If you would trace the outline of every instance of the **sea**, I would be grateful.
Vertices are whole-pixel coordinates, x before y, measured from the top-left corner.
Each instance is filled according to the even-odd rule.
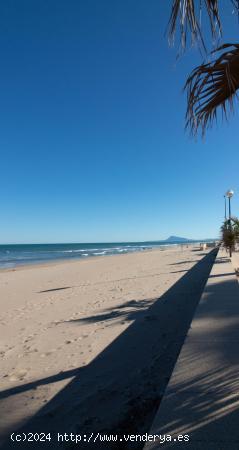
[[[45,263],[50,261],[67,260],[80,260],[87,258],[129,253],[143,251],[156,248],[164,249],[167,247],[183,243],[179,241],[170,242],[166,241],[153,241],[151,242],[131,242],[109,243],[88,243],[35,244],[0,245],[0,268],[13,268],[17,266],[23,265]],[[192,241],[184,241],[183,244],[192,243]]]

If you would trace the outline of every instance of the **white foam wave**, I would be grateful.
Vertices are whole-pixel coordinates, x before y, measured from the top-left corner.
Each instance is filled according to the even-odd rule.
[[[101,252],[96,252],[92,254],[94,255],[103,255],[107,252],[105,251]]]
[[[68,250],[58,251],[56,252],[65,253],[75,253],[84,252],[88,249],[78,249],[74,250]]]

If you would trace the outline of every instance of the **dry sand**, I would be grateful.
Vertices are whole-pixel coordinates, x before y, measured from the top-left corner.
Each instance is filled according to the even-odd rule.
[[[22,268],[0,272],[1,330],[1,435],[7,437],[11,431],[24,426],[45,431],[54,429],[60,431],[71,429],[76,432],[80,427],[87,431],[118,426],[118,431],[128,429],[132,431],[132,423],[142,431],[146,422],[135,418],[136,410],[150,420],[156,410],[183,341],[215,255],[204,256],[210,251],[200,252],[198,247],[177,246],[169,249],[106,257]]]

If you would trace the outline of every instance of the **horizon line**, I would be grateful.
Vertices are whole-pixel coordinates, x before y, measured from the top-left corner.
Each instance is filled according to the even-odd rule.
[[[17,242],[13,243],[0,243],[0,246],[7,245],[68,245],[89,244],[110,244],[137,243],[141,243],[160,242],[173,242],[173,240],[171,241],[167,238],[165,239],[157,239],[145,240],[139,241],[141,240],[134,241],[128,240],[130,241],[105,241],[79,242],[41,242],[21,243]],[[218,238],[196,238],[198,239],[192,238],[179,238],[179,241],[175,238],[175,242],[179,242],[182,239],[186,241],[181,241],[181,243],[185,242],[186,243],[191,241],[196,243],[196,242],[208,240],[221,240]]]

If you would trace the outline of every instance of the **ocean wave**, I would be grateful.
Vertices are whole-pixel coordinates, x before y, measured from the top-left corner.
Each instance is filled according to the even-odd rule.
[[[62,253],[78,253],[87,251],[89,249],[78,249],[74,250],[59,250],[55,252]]]
[[[103,255],[107,252],[105,251],[101,252],[96,252],[92,254],[94,255]]]

